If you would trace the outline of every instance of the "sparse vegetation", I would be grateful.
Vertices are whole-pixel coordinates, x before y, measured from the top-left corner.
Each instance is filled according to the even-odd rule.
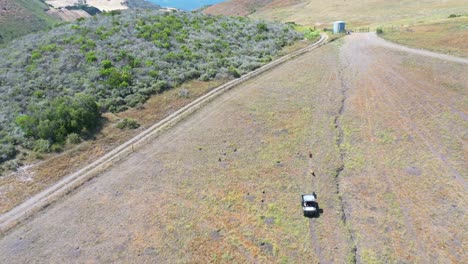
[[[417,23],[402,27],[400,26],[391,26],[384,28],[385,34],[381,34],[385,39],[405,45],[434,51],[462,57],[468,57],[468,46],[464,40],[468,37],[468,16],[458,16],[456,17],[435,20],[422,23]]]
[[[453,18],[460,17],[463,15],[455,14],[451,14],[447,17],[449,18]]]
[[[43,35],[31,35],[15,41],[0,51],[0,56],[5,59],[0,62],[0,97],[3,103],[0,108],[2,132],[13,139],[0,148],[2,160],[11,159],[17,151],[11,151],[12,146],[19,145],[29,149],[51,151],[43,141],[36,147],[28,142],[32,140],[47,140],[52,145],[62,146],[71,132],[79,135],[90,131],[98,124],[99,112],[119,112],[145,102],[150,96],[194,79],[208,80],[236,78],[268,62],[283,47],[303,37],[291,27],[283,24],[249,20],[245,18],[218,17],[184,12],[168,13],[153,11],[110,11],[94,17],[58,27]],[[81,93],[80,99],[92,100],[92,116],[84,119],[67,119],[75,114],[68,106],[79,104],[75,101],[77,93]],[[123,127],[133,128],[132,123]]]
[[[304,33],[304,38],[311,41],[316,39],[320,36],[320,32],[314,28],[313,30],[311,27],[302,26],[297,24],[293,22],[289,22],[286,24],[293,26],[297,31],[302,33],[303,35]]]
[[[135,129],[139,127],[140,125],[136,120],[127,118],[125,118],[118,123],[117,122],[117,127],[120,129]]]

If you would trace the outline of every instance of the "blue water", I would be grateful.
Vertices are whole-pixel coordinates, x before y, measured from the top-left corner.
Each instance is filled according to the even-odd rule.
[[[226,0],[148,0],[146,1],[152,2],[159,5],[163,7],[171,7],[189,11],[208,5],[213,5],[211,4],[219,3],[224,1]]]

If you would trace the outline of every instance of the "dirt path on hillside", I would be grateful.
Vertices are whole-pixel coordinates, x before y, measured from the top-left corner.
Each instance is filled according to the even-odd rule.
[[[388,48],[405,52],[412,53],[423,56],[435,58],[445,61],[468,64],[468,59],[466,59],[445,54],[433,52],[431,51],[420,49],[411,48],[387,41],[379,37],[374,33],[370,33],[366,35],[366,40],[369,44],[376,45]]]
[[[54,203],[0,239],[0,262],[16,263],[37,262],[71,262],[214,263],[341,263],[346,262],[419,263],[462,262],[466,257],[463,231],[468,229],[464,215],[467,209],[466,184],[466,127],[468,81],[464,73],[468,71],[468,65],[395,49],[372,34],[353,34],[284,64],[224,94],[176,126],[58,202]],[[317,219],[304,219],[299,203],[301,194],[316,191],[323,214]]]

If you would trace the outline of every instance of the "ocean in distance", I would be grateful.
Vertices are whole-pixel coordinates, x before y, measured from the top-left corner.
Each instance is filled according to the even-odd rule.
[[[163,7],[171,7],[184,10],[189,11],[208,5],[210,5],[218,3],[225,1],[226,0],[146,0],[148,1],[159,5]]]

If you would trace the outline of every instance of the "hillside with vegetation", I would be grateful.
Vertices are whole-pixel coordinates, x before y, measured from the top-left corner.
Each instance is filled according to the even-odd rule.
[[[49,28],[54,24],[58,22],[58,20],[48,15],[45,11],[49,9],[48,5],[39,0],[0,0],[0,44],[7,42],[19,36]]]
[[[110,11],[118,9],[148,9],[159,10],[160,6],[144,0],[111,1],[84,1],[86,4],[79,0],[73,1],[68,0],[64,1],[58,0],[54,1],[38,0],[0,0],[0,44],[4,44],[16,38],[27,34],[49,29],[62,21],[73,21],[80,17],[88,17],[104,11]]]
[[[20,153],[27,153],[31,151],[44,152],[59,150],[67,142],[75,142],[92,134],[99,125],[100,114],[104,112],[118,112],[140,105],[153,95],[172,88],[190,80],[204,81],[236,78],[270,61],[280,49],[304,37],[289,25],[252,20],[240,17],[235,18],[180,12],[136,11],[129,10],[106,13],[55,28],[44,34],[29,35],[14,41],[0,51],[0,85],[0,139],[0,163],[6,163]]]

